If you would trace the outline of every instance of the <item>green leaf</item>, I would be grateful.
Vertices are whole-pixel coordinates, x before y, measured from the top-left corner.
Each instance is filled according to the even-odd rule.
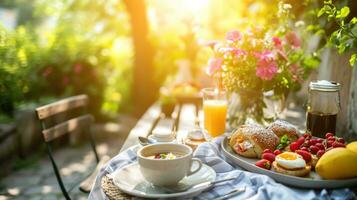
[[[355,17],[353,17],[350,22],[352,24],[356,24],[357,22],[357,18]]]
[[[320,29],[314,34],[322,36],[325,34],[325,30],[321,29]]]
[[[326,9],[325,7],[322,7],[319,11],[317,15],[317,17],[320,17],[325,13]]]
[[[282,144],[286,144],[288,140],[288,137],[285,133],[285,135],[281,137],[280,141]]]
[[[349,7],[345,6],[338,12],[338,15],[337,13],[336,18],[342,18],[342,19],[348,16],[350,12],[350,11]]]
[[[357,58],[357,53],[354,53],[350,58],[350,60],[349,61],[351,66],[354,66],[356,64]]]

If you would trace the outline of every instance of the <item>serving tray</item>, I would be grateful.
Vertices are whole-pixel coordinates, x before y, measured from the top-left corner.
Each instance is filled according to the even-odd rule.
[[[284,184],[296,187],[305,188],[316,189],[329,188],[331,189],[336,188],[357,187],[357,178],[346,179],[336,180],[325,180],[320,177],[314,170],[310,172],[309,176],[305,177],[298,177],[286,175],[269,170],[263,169],[254,165],[260,159],[252,158],[247,158],[239,155],[234,152],[232,148],[228,144],[228,139],[224,138],[222,141],[221,146],[223,150],[224,155],[230,160],[241,167],[248,171],[261,174],[268,175],[276,181]]]

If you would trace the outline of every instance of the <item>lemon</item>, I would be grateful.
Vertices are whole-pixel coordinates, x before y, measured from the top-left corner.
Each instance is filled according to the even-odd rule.
[[[348,149],[356,153],[357,153],[357,141],[355,141],[350,143],[345,147]]]
[[[348,178],[357,177],[357,153],[346,148],[334,148],[325,153],[318,161],[316,165],[315,170],[322,178],[327,179],[343,179]]]

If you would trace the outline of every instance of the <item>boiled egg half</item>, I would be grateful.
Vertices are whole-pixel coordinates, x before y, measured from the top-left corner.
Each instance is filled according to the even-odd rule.
[[[306,167],[306,163],[302,156],[296,153],[290,152],[285,152],[276,156],[275,161],[282,167],[288,169],[295,169],[302,168]]]

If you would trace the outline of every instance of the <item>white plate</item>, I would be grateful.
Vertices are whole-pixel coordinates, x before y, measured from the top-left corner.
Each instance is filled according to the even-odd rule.
[[[247,158],[239,155],[234,152],[228,144],[228,139],[226,138],[222,141],[221,145],[224,155],[236,164],[245,169],[252,172],[257,173],[264,174],[269,176],[278,182],[288,185],[297,187],[314,189],[329,188],[334,188],[357,187],[357,178],[346,179],[340,180],[325,180],[320,177],[315,171],[311,171],[309,177],[298,177],[286,175],[269,170],[263,169],[254,165],[259,160],[255,158]]]
[[[140,171],[138,163],[137,162],[126,166],[114,172],[111,176],[115,185],[124,192],[134,196],[148,198],[162,198],[185,197],[191,197],[195,196],[199,194],[210,186],[205,186],[196,188],[192,188],[188,190],[183,192],[173,193],[168,193],[158,187],[154,186],[145,180]],[[215,171],[210,167],[202,163],[202,168],[196,173],[181,180],[179,184],[185,184],[189,185],[193,184],[195,185],[203,182],[210,181],[214,181],[216,177]],[[193,167],[197,167],[194,163]]]

